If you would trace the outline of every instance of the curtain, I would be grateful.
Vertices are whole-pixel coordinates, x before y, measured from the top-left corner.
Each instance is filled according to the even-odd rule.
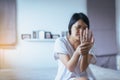
[[[98,56],[114,55],[116,55],[118,53],[116,33],[115,17],[115,0],[87,0],[87,4],[88,16],[90,20],[90,27],[92,30],[94,34],[95,40],[95,52],[96,50],[95,54]]]
[[[15,46],[17,42],[17,31],[16,16],[17,16],[16,13],[16,0],[0,0],[0,48],[11,46]]]

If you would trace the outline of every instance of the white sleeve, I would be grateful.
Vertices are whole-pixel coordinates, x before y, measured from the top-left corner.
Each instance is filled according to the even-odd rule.
[[[59,58],[58,53],[62,54],[66,54],[64,55],[68,54],[68,49],[67,51],[66,45],[63,39],[61,38],[57,38],[59,39],[56,39],[54,46],[54,50],[53,51],[55,60],[56,59],[58,59]]]
[[[96,62],[95,50],[94,45],[89,52],[89,54],[91,54],[93,56],[90,62],[90,63],[95,64]]]

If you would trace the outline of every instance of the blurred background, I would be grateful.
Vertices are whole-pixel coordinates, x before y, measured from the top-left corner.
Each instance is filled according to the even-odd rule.
[[[58,0],[5,0],[0,0],[0,72],[1,70],[0,76],[2,76],[0,80],[50,80],[54,80],[57,70],[57,61],[55,61],[53,52],[54,44],[56,38],[65,36],[67,34],[68,26],[69,21],[73,13],[78,12],[82,12],[86,14],[89,18],[90,20],[90,27],[94,34],[95,38],[95,54],[97,58],[97,62],[95,65],[99,66],[103,68],[109,69],[117,71],[120,71],[120,1],[118,0]],[[24,73],[26,78],[22,78],[21,76],[24,76]]]

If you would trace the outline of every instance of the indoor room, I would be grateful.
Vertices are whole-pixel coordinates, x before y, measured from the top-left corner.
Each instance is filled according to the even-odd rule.
[[[68,30],[69,20],[70,22],[71,17],[74,13],[78,13],[80,12],[86,14],[89,19],[90,26],[90,30],[92,31],[94,38],[94,53],[96,61],[97,62],[93,64],[89,64],[88,68],[89,68],[88,74],[89,80],[120,80],[119,73],[120,75],[120,0],[58,0],[4,0],[0,0],[0,80],[55,80],[58,70],[58,66],[59,66],[57,61],[54,57],[55,55],[54,53],[55,43],[58,38],[64,37],[69,35]],[[59,80],[63,80],[65,79],[61,79]]]

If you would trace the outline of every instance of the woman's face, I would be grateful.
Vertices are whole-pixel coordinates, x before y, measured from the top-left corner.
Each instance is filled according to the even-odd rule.
[[[81,20],[78,20],[77,22],[72,25],[71,31],[71,35],[70,36],[74,38],[72,39],[79,40],[80,40],[80,30],[85,30],[87,28],[87,24],[84,24],[86,23]]]

